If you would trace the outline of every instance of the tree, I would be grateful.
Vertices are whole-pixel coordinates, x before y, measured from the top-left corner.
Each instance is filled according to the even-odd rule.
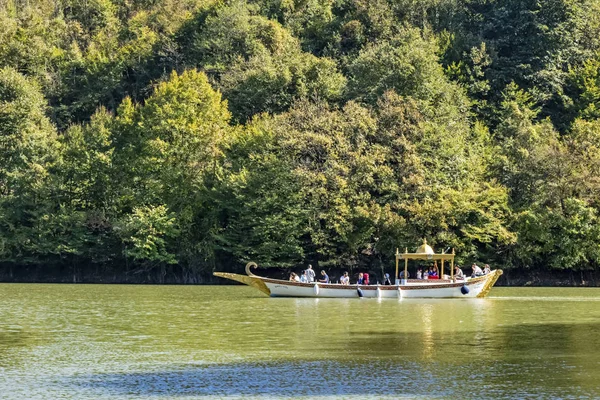
[[[130,257],[144,264],[155,265],[174,264],[178,262],[175,255],[169,247],[173,246],[173,241],[178,235],[178,230],[176,226],[176,219],[174,215],[168,212],[167,207],[161,206],[150,206],[138,208],[134,208],[131,214],[125,217],[117,227],[119,235],[126,245],[125,252],[125,256]]]
[[[239,1],[227,6],[217,6],[210,12],[200,14],[196,21],[197,25],[194,32],[182,36],[180,40],[185,51],[187,65],[205,69],[213,77],[227,99],[234,118],[242,123],[256,114],[264,112],[275,113],[287,110],[296,98],[314,97],[333,102],[340,99],[347,80],[337,70],[335,62],[326,58],[318,58],[301,50],[299,41],[284,28],[276,22],[254,14],[248,6]]]
[[[57,157],[58,144],[55,131],[45,115],[46,104],[38,86],[12,68],[2,68],[0,73],[0,207],[2,218],[0,222],[0,235],[2,243],[2,258],[6,261],[21,262],[35,260],[36,251],[42,252],[43,240],[38,241],[45,230],[45,215],[53,206],[53,200],[49,195],[49,184],[50,174]]]
[[[160,83],[143,105],[134,105],[128,98],[120,106],[115,124],[115,150],[112,163],[119,172],[117,178],[120,185],[120,207],[125,210],[143,206],[164,206],[176,216],[176,225],[180,227],[180,234],[177,238],[180,261],[194,262],[198,259],[206,261],[212,259],[212,247],[205,242],[211,240],[210,232],[215,222],[207,208],[212,188],[220,178],[223,151],[231,140],[234,131],[229,125],[230,114],[219,92],[212,89],[205,74],[194,70],[188,70],[181,74],[173,73],[168,81]]]
[[[359,99],[374,105],[382,94],[389,90],[393,90],[400,95],[413,97],[417,99],[445,102],[463,102],[459,106],[467,106],[465,98],[457,89],[445,76],[436,54],[438,48],[433,37],[427,37],[428,33],[413,27],[405,26],[392,39],[379,41],[364,47],[359,54],[348,67],[350,76],[348,93],[351,99]]]
[[[392,171],[381,191],[376,197],[381,205],[398,214],[403,227],[402,239],[380,244],[388,254],[394,251],[400,241],[407,244],[418,244],[424,236],[434,245],[455,248],[459,255],[459,262],[469,258],[483,258],[494,259],[504,252],[516,240],[508,225],[510,213],[506,189],[490,178],[492,164],[491,139],[487,130],[480,124],[470,125],[468,118],[456,104],[447,104],[443,107],[431,107],[429,102],[399,95],[388,91],[379,102],[377,107],[379,124],[376,142],[385,149],[385,163]]]
[[[114,228],[120,216],[119,200],[120,184],[114,180],[118,175],[113,163],[114,146],[113,129],[113,117],[104,109],[99,109],[92,117],[88,124],[71,126],[60,138],[61,148],[60,162],[57,166],[53,186],[61,205],[60,214],[64,224],[67,220],[72,228],[68,233],[68,240],[76,251],[79,260],[88,260],[95,264],[107,264],[117,262],[122,259],[120,252],[120,239],[115,235]]]

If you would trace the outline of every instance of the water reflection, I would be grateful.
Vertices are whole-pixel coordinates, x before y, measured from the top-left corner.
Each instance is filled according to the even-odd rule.
[[[9,326],[0,324],[0,368],[5,367],[14,367],[21,360],[19,355],[22,350],[28,346],[34,346],[36,339],[32,333],[25,330],[21,327],[17,326]]]
[[[578,388],[560,386],[569,381],[565,378],[557,385],[548,385],[547,379],[551,379],[554,374],[534,363],[512,364],[473,361],[461,364],[400,362],[392,362],[380,360],[346,362],[334,361],[298,361],[291,362],[257,362],[222,364],[193,365],[162,371],[81,376],[64,383],[76,390],[82,388],[101,397],[108,394],[146,397],[197,396],[263,396],[286,397],[342,396],[371,397],[410,397],[477,398],[510,397],[529,398],[542,396],[548,398],[574,398],[591,395],[596,392]],[[559,376],[570,371],[570,366],[550,363],[549,367],[555,368]]]

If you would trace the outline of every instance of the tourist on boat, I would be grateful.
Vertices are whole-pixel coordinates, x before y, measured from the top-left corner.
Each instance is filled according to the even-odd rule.
[[[430,269],[428,279],[439,279],[439,274],[438,276],[437,268],[435,267]]]
[[[384,278],[384,285],[392,285],[390,278],[390,275],[387,273],[385,273]]]
[[[404,270],[402,270],[399,275],[400,279],[405,279],[405,275]],[[407,271],[406,275],[406,279],[410,278],[410,272]]]
[[[315,281],[315,273],[313,269],[312,268],[312,264],[311,266],[309,263],[308,268],[306,271],[308,282],[310,283]]]
[[[321,279],[319,279],[319,282],[324,283],[329,283],[329,278],[325,271],[323,270],[321,270]]]
[[[465,279],[464,274],[462,270],[459,266],[460,265],[456,265],[455,267],[454,278],[457,280],[463,280]]]
[[[489,264],[485,264],[483,271],[484,274],[489,274],[491,271]]]
[[[423,271],[422,275],[422,279],[427,280],[429,279],[429,274],[430,270],[429,268],[425,268]]]
[[[363,284],[365,285],[369,285],[369,275],[368,273],[364,273],[363,276]]]
[[[306,273],[306,269],[305,271],[303,271],[301,276],[300,278],[300,282],[307,283],[308,283],[308,278]]]
[[[349,285],[349,277],[348,272],[344,272],[343,276],[340,279],[340,284],[345,285]]]
[[[359,273],[358,277],[357,284],[361,285],[364,284],[364,275],[361,271],[361,273]]]
[[[293,272],[290,274],[289,281],[296,281],[297,278],[299,282],[299,279],[296,273]]]
[[[416,274],[416,278],[420,280],[423,279],[423,273],[421,268],[419,267],[417,270]]]
[[[482,276],[483,274],[483,272],[481,268],[475,264],[473,264],[472,267],[472,277]]]

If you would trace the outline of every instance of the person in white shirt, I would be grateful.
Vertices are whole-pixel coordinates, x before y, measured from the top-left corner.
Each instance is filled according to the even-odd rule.
[[[472,277],[482,276],[483,274],[483,272],[481,268],[475,264],[473,264],[472,267]]]
[[[307,270],[306,271],[307,276],[309,284],[310,283],[315,281],[315,273],[313,269],[312,270],[312,265],[309,265]]]
[[[340,284],[345,285],[349,285],[349,279],[348,272],[344,272],[344,273],[340,278]]]
[[[455,267],[454,278],[457,280],[464,280],[464,274],[461,268],[457,265]]]
[[[485,264],[483,271],[484,274],[489,274],[491,271],[489,264]]]

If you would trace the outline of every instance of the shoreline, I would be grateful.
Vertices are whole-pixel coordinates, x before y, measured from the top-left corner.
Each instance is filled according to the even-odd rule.
[[[108,271],[104,273],[97,271],[92,271],[88,268],[80,268],[68,271],[64,269],[58,273],[54,268],[30,267],[10,268],[0,268],[0,283],[35,283],[46,284],[50,283],[63,284],[75,283],[88,284],[181,285],[236,285],[228,281],[212,276],[213,273],[184,271],[178,268],[167,271],[133,271],[125,273],[121,271]],[[600,287],[600,276],[594,271],[555,271],[503,269],[504,273],[496,283],[496,287]],[[289,270],[273,269],[263,269],[261,275],[277,279],[285,279],[289,274]],[[377,276],[376,273],[370,272],[371,276]],[[377,280],[373,279],[370,283],[374,284]],[[334,272],[339,269],[330,269]]]

